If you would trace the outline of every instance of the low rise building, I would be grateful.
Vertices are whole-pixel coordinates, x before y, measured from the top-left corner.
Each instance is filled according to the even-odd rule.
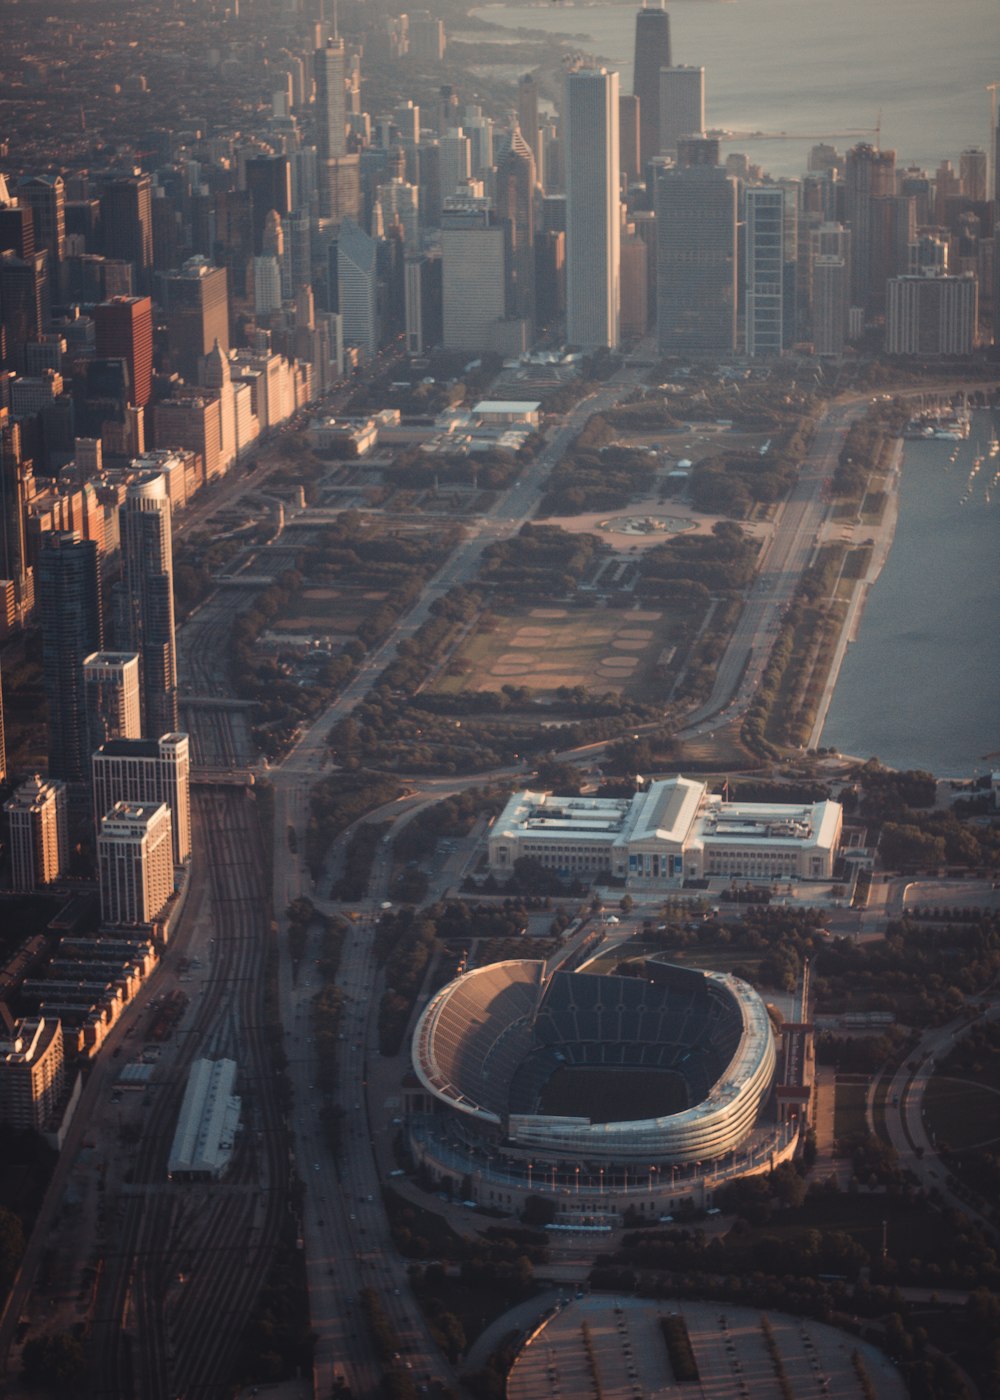
[[[218,1179],[225,1171],[233,1151],[240,1118],[241,1100],[233,1094],[237,1069],[236,1061],[200,1059],[192,1064],[168,1161],[168,1178],[173,1181]]]
[[[500,873],[511,870],[516,860],[527,856],[567,878],[595,880],[609,876],[624,879],[629,886],[655,888],[681,884],[683,880],[719,876],[748,880],[831,879],[840,840],[843,808],[830,801],[807,804],[766,804],[731,802],[708,791],[706,783],[677,777],[652,783],[647,791],[622,799],[551,795],[524,791],[514,795],[494,824],[488,842],[489,868]]]

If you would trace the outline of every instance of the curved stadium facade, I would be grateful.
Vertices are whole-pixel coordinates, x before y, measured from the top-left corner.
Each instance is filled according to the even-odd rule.
[[[601,1210],[610,1209],[616,1181],[660,1196],[686,1177],[700,1177],[703,1205],[707,1163],[717,1181],[732,1174],[755,1132],[773,1081],[777,1058],[767,1009],[751,987],[731,976],[648,960],[642,978],[547,970],[543,962],[511,959],[468,972],[441,990],[426,1007],[413,1034],[413,1066],[431,1108],[410,1131],[416,1157],[440,1176],[461,1172],[467,1193],[482,1201],[492,1178],[537,1191],[548,1186],[578,1196],[581,1171],[586,1183],[600,1182]],[[502,1204],[503,1194],[489,1190],[488,1199]],[[641,1102],[643,1115],[628,1111]]]

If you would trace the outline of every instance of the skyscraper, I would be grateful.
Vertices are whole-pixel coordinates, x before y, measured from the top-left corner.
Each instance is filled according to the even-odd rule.
[[[619,189],[618,73],[601,69],[581,69],[566,76],[567,134],[567,338],[570,343],[591,350],[601,347],[616,348],[619,338],[620,292],[620,212]]]
[[[97,356],[103,358],[120,358],[127,362],[129,373],[129,402],[134,406],[144,407],[150,401],[152,384],[153,336],[152,300],[147,297],[117,297],[97,305],[94,312]]]
[[[8,816],[13,882],[15,891],[30,891],[56,880],[63,871],[68,853],[67,830],[67,796],[65,783],[58,780],[45,780],[37,774],[19,787],[4,808]]]
[[[157,805],[163,803],[170,808],[174,865],[183,865],[191,855],[190,762],[189,736],[183,733],[168,733],[157,738],[112,738],[93,752],[92,765],[95,825],[99,831],[101,819],[120,801]]]
[[[679,138],[703,132],[705,125],[704,98],[704,67],[677,66],[661,69],[659,75],[659,153],[676,156]]]
[[[173,870],[170,811],[165,805],[119,802],[101,821],[98,839],[98,858],[102,922],[114,925],[139,926],[152,924],[163,911],[173,892]]]
[[[360,210],[360,174],[357,154],[348,153],[346,127],[346,58],[344,40],[333,38],[314,53],[314,72],[316,87],[316,111],[319,212],[320,218],[337,220],[357,216]]]
[[[881,234],[881,224],[877,217],[876,200],[889,197],[894,193],[895,167],[895,152],[878,150],[866,143],[861,143],[848,150],[846,160],[845,193],[846,218],[851,230],[851,303],[868,312],[877,301],[884,300],[885,288],[876,284],[875,269],[878,262],[877,250]]]
[[[64,182],[60,176],[35,176],[19,180],[16,191],[18,204],[32,211],[35,251],[48,250],[50,268],[57,269],[65,256],[65,193]]]
[[[747,355],[752,357],[778,355],[783,350],[783,284],[784,264],[783,237],[785,197],[779,186],[751,186],[745,190],[745,341]]]
[[[253,236],[253,252],[259,256],[264,250],[263,244],[268,215],[274,210],[280,217],[291,213],[291,171],[288,157],[262,155],[247,160],[244,168],[246,188],[251,200],[251,216]]]
[[[522,135],[532,153],[537,172],[539,153],[538,84],[533,74],[525,74],[518,80],[517,99],[517,109],[518,125]]]
[[[535,162],[530,148],[520,130],[515,128],[508,148],[498,159],[495,180],[498,218],[509,225],[510,275],[509,305],[511,314],[524,319],[530,329],[534,323],[535,279],[534,218]]]
[[[103,744],[114,738],[138,739],[141,735],[141,712],[138,653],[98,651],[85,658],[83,664],[84,697],[87,716],[87,751],[90,756]]]
[[[371,237],[351,219],[341,224],[337,255],[339,308],[343,321],[344,341],[358,345],[369,359],[376,354],[379,346],[377,240]]]
[[[120,531],[123,559],[123,606],[126,636],[120,639],[123,648],[137,652],[140,658],[143,734],[153,738],[178,730],[178,715],[173,590],[171,516],[166,484],[161,474],[149,474],[130,484],[120,514]],[[99,644],[85,648],[83,656],[99,648]]]
[[[657,249],[657,328],[659,349],[664,353],[727,354],[735,348],[736,314],[736,185],[723,168],[706,163],[661,171],[656,186]]]
[[[46,531],[42,538],[36,569],[37,591],[41,618],[44,686],[49,712],[49,776],[71,782],[85,781],[88,773],[87,722],[83,685],[83,658],[100,649],[103,638],[100,580],[96,541],[83,539],[75,532]]]
[[[149,292],[153,257],[151,183],[149,175],[111,177],[103,187],[100,199],[103,250],[106,257],[123,260],[132,264],[135,274],[134,286],[138,292]]]
[[[637,13],[635,32],[635,54],[633,74],[633,92],[640,100],[640,166],[643,171],[647,162],[658,153],[660,136],[660,70],[671,66],[671,53],[669,15],[662,7],[645,6]]]
[[[509,224],[499,219],[486,199],[455,199],[447,200],[442,215],[441,241],[443,292],[443,343],[448,348],[476,353],[499,347],[500,324],[508,316],[509,273],[510,261]]]
[[[157,277],[159,301],[166,315],[171,366],[192,384],[197,382],[200,362],[217,341],[227,353],[230,346],[227,269],[215,267],[204,258],[197,256],[187,260],[179,271]]]

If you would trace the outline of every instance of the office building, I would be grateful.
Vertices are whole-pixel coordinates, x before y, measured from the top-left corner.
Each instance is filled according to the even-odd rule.
[[[0,187],[0,250],[10,250],[19,258],[24,259],[32,256],[36,251],[32,208],[28,205],[22,206],[4,202],[3,195],[7,187],[3,183]]]
[[[532,339],[534,320],[535,290],[534,208],[535,192],[535,164],[531,149],[518,128],[511,133],[510,146],[499,156],[495,176],[497,218],[508,226],[510,284],[508,302],[510,314],[523,319],[528,329],[528,340]]]
[[[538,84],[533,74],[525,74],[518,80],[517,97],[517,113],[518,125],[522,135],[532,153],[537,172],[539,161],[539,131]]]
[[[98,859],[102,923],[108,925],[151,926],[163,912],[174,890],[170,811],[166,805],[119,802],[101,820],[98,838]]]
[[[657,336],[662,354],[725,355],[734,351],[736,334],[736,183],[721,166],[706,164],[661,170],[656,185],[657,257]]]
[[[57,880],[65,869],[68,852],[67,829],[67,792],[65,783],[56,779],[45,780],[37,774],[20,786],[4,806],[8,819],[13,889],[17,891],[28,892]]]
[[[223,440],[221,400],[215,395],[200,390],[176,395],[153,406],[153,434],[157,448],[162,450],[184,448],[198,454],[201,459],[201,478],[203,482],[211,481],[223,472],[222,444]],[[168,495],[172,500],[176,497],[168,490]]]
[[[659,76],[659,153],[676,157],[679,138],[702,132],[705,128],[704,67],[675,66],[661,69]]]
[[[978,203],[987,202],[988,180],[988,160],[986,152],[977,148],[967,148],[960,153],[959,162],[959,171],[962,193],[966,198]]]
[[[15,363],[14,347],[39,338],[44,334],[50,317],[51,295],[48,266],[48,253],[43,249],[21,259],[12,249],[0,249],[0,363],[11,365]]]
[[[567,270],[567,341],[581,349],[617,348],[619,337],[620,295],[620,205],[619,192],[618,73],[602,69],[581,69],[566,76],[567,190],[566,266]]]
[[[103,645],[103,623],[98,549],[95,541],[82,538],[76,531],[45,531],[36,563],[36,586],[42,633],[43,682],[48,708],[49,732],[49,776],[71,782],[85,781],[88,774],[87,723],[83,679],[83,660]]]
[[[624,186],[627,190],[641,179],[641,171],[639,163],[639,100],[632,94],[619,94],[619,152],[620,174]]]
[[[87,718],[87,753],[92,756],[100,746],[113,739],[139,739],[141,735],[140,673],[138,653],[98,651],[86,657],[83,662],[84,701]]]
[[[171,732],[154,739],[126,737],[109,739],[93,753],[92,762],[95,826],[99,829],[101,819],[120,801],[152,805],[167,804],[171,814],[174,865],[183,865],[191,856],[190,745],[188,734]]]
[[[485,198],[461,200],[457,197],[448,201],[442,214],[441,238],[443,298],[443,342],[446,348],[476,353],[499,348],[502,332],[501,327],[508,314],[510,252],[508,223],[500,221]]]
[[[851,270],[851,301],[868,315],[884,302],[885,290],[879,279],[879,248],[883,235],[877,202],[895,193],[895,152],[878,150],[866,143],[860,143],[846,153],[845,206],[846,218],[851,230],[852,249]]]
[[[978,320],[978,281],[973,273],[956,276],[932,274],[891,278],[888,284],[885,349],[888,354],[934,357],[970,354],[975,346]]]
[[[849,271],[846,258],[834,255],[821,254],[814,258],[812,265],[812,294],[811,317],[813,352],[818,356],[840,356],[843,352],[847,338],[848,322]]]
[[[151,182],[148,174],[131,176],[109,177],[103,182],[100,198],[102,250],[106,258],[119,259],[132,265],[134,273],[134,290],[140,293],[150,292],[153,261],[153,238]]]
[[[292,210],[291,169],[288,156],[260,155],[246,160],[244,168],[246,190],[250,198],[250,219],[252,234],[252,253],[258,255],[264,253],[264,237],[268,216],[273,210],[281,217],[287,216]],[[242,258],[248,253],[245,243],[245,210],[235,209],[230,220],[231,236],[235,238]]]
[[[152,386],[153,337],[152,303],[149,296],[141,297],[117,297],[97,305],[94,310],[97,356],[101,358],[117,358],[125,361],[128,368],[129,394],[128,402],[133,406],[144,407],[150,401]]]
[[[785,194],[779,186],[752,186],[745,189],[745,347],[748,357],[778,356],[784,348],[784,307],[783,303]]]
[[[360,169],[357,155],[349,152],[347,145],[346,79],[347,71],[344,40],[332,37],[324,47],[316,50],[314,56],[314,73],[316,88],[317,173],[320,218],[339,221],[345,218],[357,218],[360,212]],[[283,215],[290,211],[273,204]]]
[[[214,266],[203,257],[196,256],[187,260],[179,271],[158,276],[158,299],[165,315],[171,367],[190,383],[197,383],[200,362],[217,340],[226,353],[230,345],[229,331],[228,284],[226,269]]]
[[[49,255],[49,265],[54,275],[66,255],[65,187],[61,176],[31,176],[18,181],[16,192],[18,205],[32,212],[34,251],[46,250]]]
[[[60,1104],[64,1087],[64,1061],[63,1038],[59,1019],[51,1016],[30,1017],[12,1022],[4,1006],[0,1015],[0,1121],[17,1131],[41,1132]]]
[[[446,46],[445,23],[425,10],[409,14],[408,33],[408,56],[412,62],[423,64],[431,64],[440,63],[444,57]]]
[[[663,7],[645,6],[636,14],[633,92],[639,99],[640,149],[640,169],[644,171],[647,163],[659,152],[660,130],[660,70],[672,66],[669,17]]]
[[[152,473],[130,484],[118,517],[123,561],[122,591],[124,635],[118,639],[121,649],[137,652],[140,658],[143,734],[152,737],[177,731],[178,717],[173,588],[171,510],[164,476]],[[87,647],[83,655],[99,649],[99,645]]]
[[[339,310],[343,320],[344,343],[357,345],[369,360],[377,353],[380,341],[378,290],[377,240],[371,237],[352,220],[347,220],[341,226],[338,240],[337,263]]]

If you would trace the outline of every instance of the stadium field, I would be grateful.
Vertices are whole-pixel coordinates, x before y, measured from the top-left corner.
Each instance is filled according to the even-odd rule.
[[[687,1086],[682,1076],[669,1071],[652,1069],[561,1067],[548,1081],[541,1092],[538,1113],[545,1115],[585,1117],[596,1123],[643,1120],[680,1112],[689,1106]]]

